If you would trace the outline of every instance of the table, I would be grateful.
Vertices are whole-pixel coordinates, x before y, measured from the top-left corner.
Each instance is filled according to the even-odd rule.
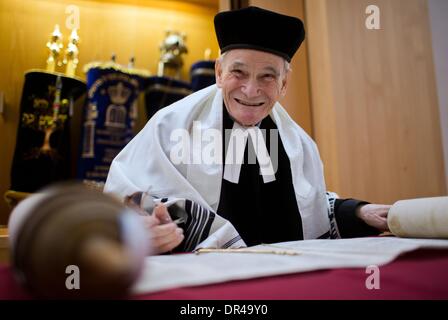
[[[172,300],[200,300],[204,299],[213,300],[266,300],[327,299],[333,299],[337,300],[346,299],[350,300],[355,299],[448,299],[448,250],[419,250],[402,255],[391,263],[380,267],[380,290],[368,290],[364,284],[368,276],[365,269],[357,269],[349,268],[317,271],[229,282],[220,284],[172,289],[156,293],[132,296],[131,299]],[[0,264],[0,299],[26,299],[31,297],[15,283],[10,266]]]

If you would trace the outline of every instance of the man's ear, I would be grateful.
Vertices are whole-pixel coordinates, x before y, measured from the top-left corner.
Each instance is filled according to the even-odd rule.
[[[221,88],[222,80],[222,71],[223,73],[222,65],[220,59],[217,59],[215,63],[215,71],[216,83],[219,88]]]
[[[290,68],[289,70],[287,70],[285,75],[284,76],[282,80],[280,93],[282,98],[284,97],[287,91],[287,89],[290,77],[291,72]]]

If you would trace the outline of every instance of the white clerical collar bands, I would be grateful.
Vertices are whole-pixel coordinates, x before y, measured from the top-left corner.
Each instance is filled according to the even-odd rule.
[[[258,126],[250,127],[244,127],[235,122],[234,123],[225,158],[224,173],[223,178],[228,181],[237,184],[239,180],[241,169],[244,159],[244,153],[249,135],[250,136],[254,151],[260,167],[260,173],[263,177],[263,182],[268,183],[276,180],[273,166],[262,132]],[[249,164],[250,162],[251,147],[249,150]]]

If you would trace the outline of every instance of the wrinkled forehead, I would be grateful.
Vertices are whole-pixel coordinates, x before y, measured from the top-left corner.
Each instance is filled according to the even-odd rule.
[[[279,56],[269,53],[261,51],[249,49],[234,49],[226,52],[221,56],[221,60],[226,66],[230,67],[234,67],[250,69],[261,70],[268,70],[276,73],[280,73],[285,63],[285,59]]]

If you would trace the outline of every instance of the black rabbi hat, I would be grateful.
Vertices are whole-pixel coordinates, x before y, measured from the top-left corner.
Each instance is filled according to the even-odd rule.
[[[284,57],[289,63],[305,38],[305,32],[303,22],[298,18],[277,13],[256,7],[249,7],[237,10],[221,12],[216,15],[214,19],[214,24],[218,42],[222,53],[234,49],[253,49],[267,52]]]

